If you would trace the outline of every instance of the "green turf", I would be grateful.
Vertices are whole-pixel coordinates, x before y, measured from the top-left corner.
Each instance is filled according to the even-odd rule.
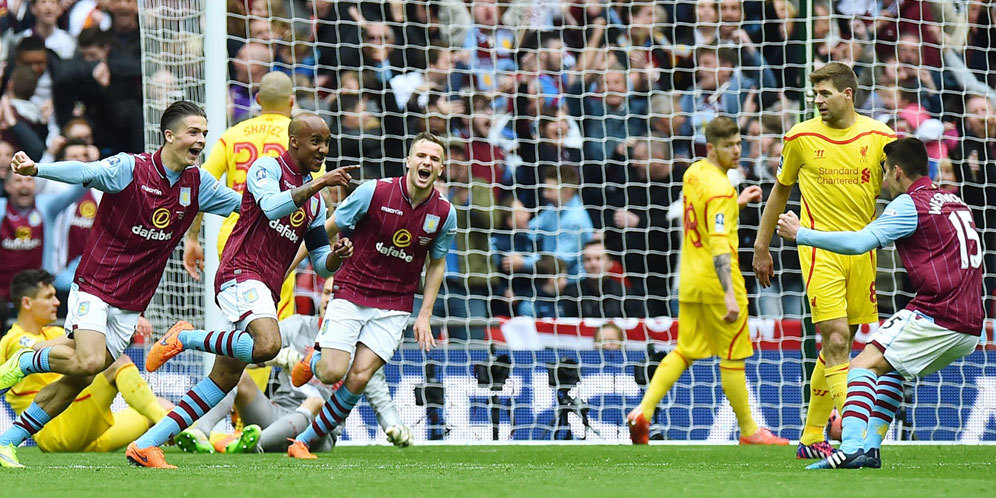
[[[0,496],[5,498],[47,496],[79,497],[250,496],[405,496],[540,496],[546,498],[584,496],[631,496],[637,498],[668,495],[691,496],[906,496],[992,496],[996,483],[996,446],[904,446],[884,448],[884,468],[849,471],[803,471],[804,462],[794,459],[794,447],[680,446],[430,446],[404,448],[379,447],[340,447],[314,461],[293,461],[282,455],[190,455],[167,449],[167,460],[181,468],[173,471],[134,468],[127,465],[123,454],[43,454],[33,447],[19,450],[20,459],[29,469],[0,469]]]

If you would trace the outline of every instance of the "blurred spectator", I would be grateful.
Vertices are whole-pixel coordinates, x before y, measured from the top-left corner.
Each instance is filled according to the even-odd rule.
[[[496,284],[494,293],[497,298],[491,301],[492,316],[511,316],[513,312],[513,298],[517,295],[528,295],[533,287],[530,280],[520,273],[505,266],[504,262],[511,257],[514,261],[516,255],[522,256],[535,253],[536,245],[529,233],[530,215],[521,202],[510,196],[495,209],[495,229],[490,234],[490,244],[492,263],[499,271],[499,278]]]
[[[7,197],[0,200],[0,324],[5,320],[11,280],[14,274],[25,269],[53,268],[55,255],[51,246],[56,237],[54,231],[55,217],[88,191],[79,184],[56,195],[36,195],[35,181],[33,177],[12,173],[7,176],[4,186]]]
[[[13,156],[16,151],[15,147],[9,142],[4,140],[0,140],[0,182],[5,182],[11,171],[11,163]],[[7,194],[5,189],[0,190],[0,198],[6,198]]]
[[[485,318],[489,317],[488,298],[493,294],[492,285],[496,274],[490,258],[490,231],[495,229],[494,196],[487,183],[471,176],[468,156],[464,145],[459,141],[451,141],[448,148],[448,156],[445,194],[456,209],[458,232],[447,258],[445,280],[433,314],[450,318]],[[448,324],[447,329],[449,339],[472,340],[481,340],[485,339],[485,329],[482,325],[469,326],[457,324]]]
[[[76,48],[76,41],[74,36],[59,28],[58,23],[64,12],[64,2],[59,0],[22,0],[26,3],[30,3],[30,11],[34,20],[34,24],[25,30],[7,37],[5,43],[9,46],[14,46],[23,38],[29,36],[35,36],[44,41],[45,47],[53,52],[62,59],[68,59],[72,57]]]
[[[988,270],[984,277],[984,284],[986,300],[986,312],[993,316],[993,297],[996,290],[996,273],[992,273],[996,265],[996,195],[996,111],[996,107],[986,97],[975,95],[966,96],[962,146],[959,155],[960,165],[954,169],[961,184],[961,195],[965,202],[971,207],[977,227],[983,235],[984,267]]]
[[[493,137],[493,130],[495,115],[490,99],[482,94],[477,94],[470,101],[469,107],[473,110],[469,117],[469,121],[467,129],[461,131],[460,135],[469,142],[469,150],[471,162],[471,172],[474,177],[494,187],[497,195],[499,184],[511,185],[511,179],[506,174],[506,169],[504,163],[505,153],[497,144]]]
[[[89,189],[67,209],[69,213],[68,224],[56,226],[56,242],[53,246],[54,255],[51,267],[56,277],[53,284],[57,291],[68,295],[76,270],[86,246],[90,231],[94,222],[98,205],[103,193],[93,188]],[[71,161],[88,162],[96,160],[96,147],[78,138],[69,138],[61,149],[55,159],[59,161]]]
[[[467,34],[463,48],[470,53],[468,64],[473,80],[472,85],[476,90],[488,92],[502,89],[508,93],[512,90],[514,83],[515,60],[513,56],[516,41],[513,32],[501,24],[496,0],[478,0],[473,2],[471,7],[474,24]]]
[[[562,293],[564,316],[584,318],[617,318],[623,316],[622,301],[625,292],[622,285],[609,274],[612,263],[605,246],[601,240],[592,240],[585,244],[582,253],[582,258],[585,275],[575,283],[569,283]]]
[[[625,340],[625,333],[619,326],[612,322],[607,322],[597,328],[593,338],[594,346],[595,350],[619,350],[623,348]]]
[[[366,111],[366,99],[356,93],[341,93],[331,104],[331,118],[329,124],[333,139],[328,157],[329,169],[356,164],[363,166],[362,173],[363,178],[382,179],[379,159],[381,150],[381,144],[378,127],[366,128],[365,122],[368,115]]]
[[[534,264],[533,291],[530,295],[515,296],[520,299],[516,311],[516,315],[538,318],[556,318],[565,316],[566,312],[567,301],[562,296],[568,285],[568,278],[565,270],[567,263],[549,254],[545,254],[537,259]]]
[[[625,151],[628,137],[646,134],[646,121],[640,117],[647,115],[648,102],[645,97],[629,94],[627,71],[619,64],[605,65],[606,54],[599,54],[600,64],[596,64],[591,71],[585,73],[583,80],[576,81],[566,90],[570,97],[568,101],[568,108],[571,114],[581,120],[585,137],[584,154],[585,164],[601,165],[604,161],[614,161],[616,165],[604,165],[608,168],[624,163]],[[601,174],[586,174],[584,178],[585,183],[601,183]],[[581,97],[589,91],[595,94]]]
[[[255,104],[254,95],[262,76],[269,72],[272,61],[272,55],[268,47],[260,43],[250,42],[243,46],[239,51],[232,65],[233,70],[232,81],[229,86],[230,112],[230,122],[237,123],[252,116]]]
[[[681,177],[673,172],[668,142],[658,137],[646,137],[636,140],[633,149],[633,158],[628,171],[628,182],[609,201],[609,206],[605,211],[606,220],[605,243],[611,253],[620,255],[627,280],[631,281],[635,294],[647,296],[645,302],[631,299],[625,301],[626,316],[665,316],[669,315],[667,290],[672,276],[677,272],[681,233],[680,227],[666,215],[675,202],[680,202],[681,186],[675,179]]]
[[[565,264],[566,275],[574,282],[581,276],[580,254],[582,246],[593,238],[593,228],[591,220],[578,195],[579,176],[577,170],[572,165],[562,165],[558,167],[549,167],[544,170],[544,186],[542,190],[542,198],[550,205],[543,206],[529,222],[530,235],[536,242],[541,253],[554,255]],[[522,255],[517,253],[504,257],[501,268],[508,273],[532,270],[540,258],[539,254]]]
[[[26,66],[18,66],[11,71],[5,94],[0,99],[0,129],[5,137],[27,153],[31,158],[39,159],[45,150],[44,141],[48,133],[48,118],[44,116],[42,107],[30,99],[34,95],[38,80],[35,72]]]
[[[697,63],[695,89],[681,96],[681,110],[688,117],[681,130],[681,135],[694,136],[695,156],[705,156],[705,144],[704,127],[710,121],[719,115],[740,116],[742,109],[750,93],[746,90],[757,87],[757,83],[744,75],[735,67],[739,62],[736,50],[726,47],[721,48],[703,47],[696,50],[695,55]]]

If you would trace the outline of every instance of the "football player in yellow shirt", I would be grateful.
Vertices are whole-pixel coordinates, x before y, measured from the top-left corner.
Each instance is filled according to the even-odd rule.
[[[739,209],[748,203],[761,201],[761,189],[756,186],[748,187],[738,196],[726,173],[739,165],[742,138],[735,120],[719,116],[706,125],[707,157],[692,164],[683,176],[684,234],[679,273],[679,328],[677,348],[668,354],[659,365],[641,402],[627,417],[633,444],[648,443],[649,422],[657,405],[673,384],[696,359],[720,356],[720,373],[722,388],[736,415],[741,432],[740,444],[764,444],[787,445],[788,441],[757,425],[751,414],[746,386],[745,359],[753,354],[747,323],[747,294],[737,258]]]
[[[172,408],[172,404],[156,397],[140,375],[136,366],[125,354],[103,372],[95,376],[93,382],[77,396],[71,405],[32,437],[44,452],[104,452],[116,450],[125,446],[166,415],[166,410]],[[54,277],[45,270],[26,270],[16,274],[12,282],[12,301],[17,307],[17,320],[0,342],[0,363],[24,350],[46,343],[66,341],[64,328],[49,325],[55,321],[59,302],[52,284]],[[55,373],[34,373],[26,376],[10,388],[5,397],[12,409],[19,415],[31,406],[40,390],[63,375]],[[20,467],[13,445],[0,447],[0,467]],[[112,413],[111,404],[119,391],[129,405],[127,409]]]
[[[802,195],[801,221],[805,227],[823,231],[858,231],[872,221],[883,180],[884,146],[895,139],[895,133],[881,122],[855,113],[853,99],[858,80],[849,65],[830,63],[810,74],[819,116],[793,126],[786,135],[776,182],[765,206],[755,244],[754,266],[760,286],[768,287],[774,273],[769,246],[779,215],[783,213],[793,185],[798,181]],[[822,349],[811,379],[811,395],[806,424],[797,452],[797,458],[826,458],[833,450],[825,440],[823,431],[833,406],[841,413],[846,395],[846,379],[853,336],[858,324],[876,322],[878,318],[875,284],[876,256],[874,251],[854,256],[839,255],[828,251],[799,245],[798,252],[813,320],[821,335]]]

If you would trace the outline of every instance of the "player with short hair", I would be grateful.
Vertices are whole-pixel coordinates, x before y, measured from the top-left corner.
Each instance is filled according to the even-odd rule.
[[[371,376],[393,356],[412,311],[421,273],[425,269],[422,304],[413,327],[416,341],[426,350],[435,345],[429,322],[445,269],[445,259],[456,232],[456,212],[450,202],[433,187],[444,167],[445,147],[440,139],[428,132],[416,135],[408,155],[406,176],[369,181],[361,185],[340,204],[325,225],[330,234],[348,233],[356,246],[356,254],[345,262],[336,278],[335,297],[328,306],[315,344],[321,351],[313,351],[294,367],[292,377],[293,385],[303,385],[316,375],[322,383],[332,385],[345,377],[345,382],[333,393],[309,428],[300,434],[288,450],[288,455],[295,458],[317,458],[308,450],[311,444],[333,430],[344,421],[360,398]]]
[[[737,260],[739,208],[752,201],[761,201],[761,189],[756,186],[748,187],[738,196],[726,173],[739,165],[742,138],[736,122],[729,117],[717,117],[706,125],[707,157],[692,164],[683,176],[684,234],[679,275],[679,330],[677,347],[664,358],[657,369],[640,404],[626,416],[633,444],[648,444],[649,422],[657,405],[674,383],[696,359],[720,356],[720,377],[723,390],[737,418],[741,433],[740,444],[786,445],[788,441],[757,425],[751,415],[746,384],[745,359],[754,353],[747,325],[748,314],[745,283]]]
[[[164,406],[171,407],[171,403],[157,398],[127,355],[122,355],[103,372],[93,377],[93,382],[79,394],[69,407],[32,437],[43,452],[107,452],[122,448],[165,415]],[[55,321],[59,303],[53,283],[55,277],[46,270],[23,270],[13,277],[11,289],[18,313],[17,320],[0,342],[0,362],[14,356],[24,350],[66,340],[64,328],[51,325]],[[17,414],[22,413],[32,402],[40,390],[62,376],[56,373],[36,373],[25,376],[6,393],[6,400]],[[0,447],[0,466],[21,466],[11,453],[12,446]],[[111,404],[119,392],[130,406],[112,414]]]
[[[878,219],[858,231],[827,231],[803,228],[794,213],[781,214],[777,234],[789,240],[841,254],[861,254],[894,242],[917,295],[907,306],[890,317],[875,333],[862,351],[850,364],[846,399],[843,412],[841,449],[806,469],[880,467],[880,445],[901,402],[903,380],[926,376],[973,352],[979,343],[984,317],[982,302],[982,245],[969,207],[955,194],[943,192],[928,177],[928,157],[925,145],[915,138],[905,138],[885,145],[886,161],[885,183],[894,198]]]
[[[795,125],[786,134],[776,180],[763,211],[754,248],[753,266],[761,287],[768,287],[774,272],[769,246],[779,215],[783,213],[793,186],[798,180],[802,195],[802,223],[808,227],[820,230],[859,230],[873,220],[882,182],[883,147],[897,136],[884,123],[855,113],[853,96],[857,90],[857,77],[849,66],[834,61],[809,74],[820,116]],[[876,283],[876,251],[858,255],[843,255],[800,244],[798,251],[813,321],[822,338],[822,349],[811,377],[809,406],[805,426],[796,454],[799,459],[827,457],[833,450],[824,437],[824,428],[834,405],[841,412],[846,394],[846,378],[853,336],[859,324],[878,322]]]
[[[5,392],[27,374],[49,372],[60,373],[64,376],[43,388],[19,417],[16,424],[0,436],[0,446],[10,446],[10,451],[68,407],[79,393],[91,383],[91,379],[115,361],[129,344],[139,318],[155,293],[170,255],[198,212],[203,211],[226,216],[239,208],[240,199],[237,193],[221,185],[195,164],[203,149],[207,130],[205,112],[193,102],[179,101],[172,104],[163,112],[160,128],[166,143],[154,153],[130,154],[123,153],[95,162],[67,161],[38,165],[22,152],[16,153],[12,162],[13,172],[76,184],[85,184],[104,192],[89,240],[89,251],[84,253],[69,295],[67,325],[72,340],[15,355],[0,367],[0,393]]]
[[[322,168],[329,149],[330,131],[324,120],[314,113],[300,113],[288,125],[288,151],[275,158],[265,157],[256,160],[248,171],[247,195],[243,196],[240,214],[219,266],[215,280],[216,301],[233,328],[219,331],[197,330],[185,321],[178,322],[150,350],[146,359],[146,370],[154,371],[184,350],[206,351],[217,355],[210,375],[192,388],[166,417],[128,447],[126,457],[139,467],[176,468],[165,462],[159,446],[193,423],[237,385],[246,365],[265,362],[275,357],[281,348],[281,339],[275,306],[281,285],[302,241],[307,249],[316,272],[329,277],[353,251],[348,239],[339,239],[332,249],[325,228],[326,206],[318,192],[329,186],[346,186],[351,178],[348,172],[360,166],[342,167],[312,180],[310,174]]]

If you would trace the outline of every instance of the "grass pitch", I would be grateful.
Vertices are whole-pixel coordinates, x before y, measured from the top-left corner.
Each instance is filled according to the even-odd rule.
[[[883,451],[883,469],[846,471],[803,471],[806,461],[795,460],[793,447],[681,446],[420,446],[401,450],[390,447],[340,447],[314,461],[294,461],[281,454],[255,455],[190,455],[168,448],[167,460],[181,468],[169,471],[129,467],[122,452],[110,454],[44,454],[35,448],[22,448],[18,455],[28,469],[0,469],[0,497],[141,497],[206,496],[212,498],[270,496],[378,497],[383,496],[540,496],[545,498],[587,496],[782,496],[957,496],[962,498],[993,495],[996,484],[996,446],[887,446]]]

